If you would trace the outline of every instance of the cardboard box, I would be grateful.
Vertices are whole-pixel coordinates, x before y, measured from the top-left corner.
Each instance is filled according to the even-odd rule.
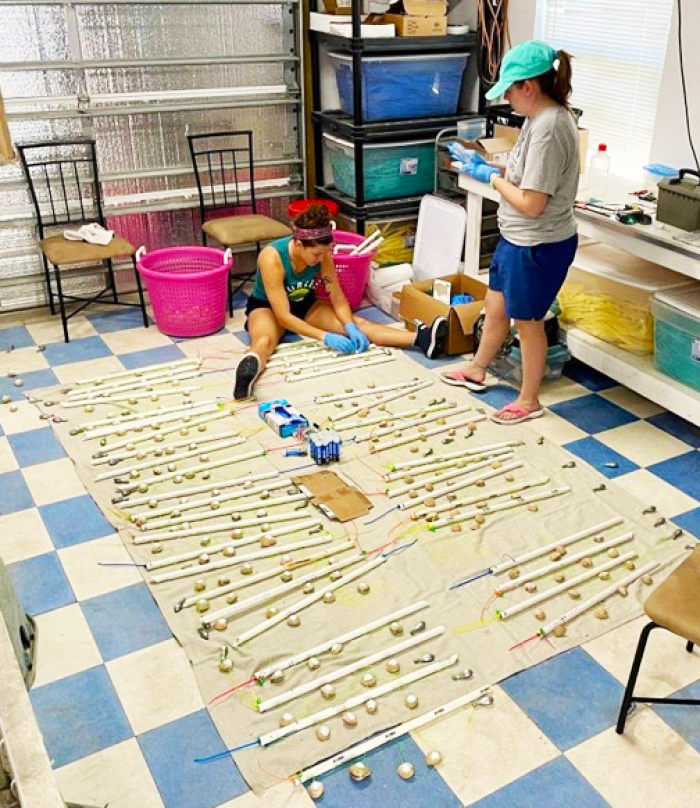
[[[329,15],[351,15],[352,11],[352,0],[324,0],[324,6]]]
[[[452,283],[452,295],[465,294],[472,295],[475,299],[473,303],[451,306],[442,303],[432,297],[433,279],[408,285],[403,288],[401,295],[399,313],[409,329],[414,330],[416,319],[429,324],[438,316],[446,316],[448,323],[448,335],[445,351],[449,356],[471,351],[473,347],[472,333],[474,324],[483,308],[487,285],[473,277],[462,275],[451,275],[440,279]]]
[[[502,125],[497,123],[494,127],[494,137],[490,139],[481,139],[477,142],[485,148],[488,148],[491,141],[497,141],[497,144],[500,149],[506,148],[509,141],[511,146],[498,153],[503,159],[494,160],[494,162],[506,162],[508,153],[517,140],[520,130],[516,127]],[[589,133],[587,129],[578,127],[579,139],[579,173],[583,173],[586,169],[589,144]]]
[[[447,32],[447,0],[399,0],[390,6],[384,16],[385,22],[395,24],[397,36],[445,36]]]
[[[350,38],[352,34],[352,18],[348,15],[335,15],[317,12],[309,12],[309,26],[310,30],[327,33],[331,33]],[[375,14],[364,18],[361,27],[361,34],[362,38],[391,37],[395,36],[395,25],[382,23],[383,18]]]

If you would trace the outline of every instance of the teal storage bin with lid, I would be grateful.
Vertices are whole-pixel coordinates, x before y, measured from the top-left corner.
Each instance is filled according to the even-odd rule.
[[[654,362],[657,369],[669,376],[695,389],[700,391],[700,284],[687,289],[671,292],[662,292],[655,294],[652,300],[652,311],[655,323]]]
[[[421,196],[432,191],[434,180],[435,154],[433,138],[406,142],[373,143],[364,145],[364,194],[366,202],[401,197]],[[329,161],[333,184],[337,190],[354,199],[356,193],[355,160],[355,144],[325,133],[323,137],[324,155]]]

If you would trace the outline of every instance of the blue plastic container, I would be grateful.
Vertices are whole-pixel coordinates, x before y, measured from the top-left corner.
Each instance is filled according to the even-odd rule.
[[[363,147],[365,199],[369,201],[412,196],[420,196],[433,191],[435,160],[434,139],[393,143],[367,144]],[[324,154],[330,165],[333,183],[339,192],[355,198],[355,147],[352,143],[325,133],[323,137]]]
[[[443,55],[365,57],[362,61],[362,114],[365,121],[431,117],[456,114],[463,75],[469,54]],[[353,82],[352,56],[330,52],[329,56],[335,68],[341,107],[344,112],[354,115]]]

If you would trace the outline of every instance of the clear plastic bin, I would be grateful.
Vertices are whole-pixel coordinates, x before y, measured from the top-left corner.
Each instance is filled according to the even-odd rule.
[[[690,288],[679,291],[656,294],[652,300],[652,311],[655,321],[654,360],[656,368],[667,375],[695,389],[700,391],[700,286],[695,284]]]
[[[520,350],[517,346],[513,346],[507,355],[499,355],[494,359],[488,369],[505,381],[517,383],[522,382],[522,359]],[[545,370],[543,378],[547,382],[561,378],[565,363],[571,359],[571,354],[566,346],[559,344],[548,348]]]
[[[459,138],[469,141],[477,140],[486,136],[487,122],[486,117],[479,116],[463,120],[457,122],[457,133]]]
[[[440,55],[364,57],[362,61],[362,113],[364,121],[391,120],[407,118],[420,118],[454,114],[457,110],[463,74],[468,60],[468,54]],[[353,76],[352,56],[333,52],[328,55],[336,71],[336,78],[342,111],[354,115]]]
[[[651,310],[651,298],[654,293],[686,287],[690,284],[687,278],[665,268],[612,247],[597,243],[592,243],[580,247],[558,297],[562,309],[561,319],[600,339],[617,345],[624,349],[641,354],[652,354],[654,346],[654,325]]]
[[[393,143],[364,144],[364,194],[367,201],[422,195],[431,192],[433,188],[435,157],[433,139]],[[329,161],[333,184],[340,192],[355,198],[355,147],[352,143],[325,133],[323,137],[324,154]]]

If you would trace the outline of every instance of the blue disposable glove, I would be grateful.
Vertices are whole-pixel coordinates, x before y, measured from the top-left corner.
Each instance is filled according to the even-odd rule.
[[[346,354],[351,354],[355,352],[355,347],[352,341],[347,336],[329,332],[326,333],[323,341],[325,346],[331,350]]]
[[[370,342],[366,335],[353,323],[346,325],[345,330],[352,342],[356,353],[361,353],[365,351],[369,348]]]
[[[488,183],[492,175],[500,175],[500,171],[496,168],[489,165],[479,154],[474,153],[470,160],[465,164],[464,171],[473,178],[484,183]]]
[[[448,142],[447,145],[448,150],[453,161],[464,164],[467,164],[471,158],[476,152],[472,149],[465,148],[461,143],[455,142]]]

